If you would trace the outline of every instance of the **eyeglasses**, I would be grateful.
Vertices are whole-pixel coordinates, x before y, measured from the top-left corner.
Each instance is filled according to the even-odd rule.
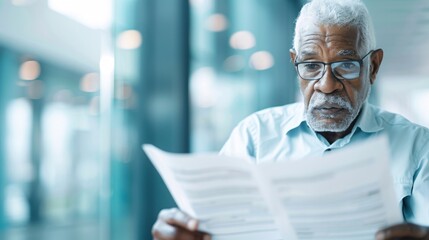
[[[330,65],[332,74],[339,80],[352,80],[357,78],[360,76],[360,72],[364,59],[374,51],[370,50],[364,57],[359,60],[345,60],[326,63],[324,62],[311,61],[295,62],[295,66],[298,73],[301,78],[308,81],[320,80],[324,75],[326,71],[327,67],[325,66]]]

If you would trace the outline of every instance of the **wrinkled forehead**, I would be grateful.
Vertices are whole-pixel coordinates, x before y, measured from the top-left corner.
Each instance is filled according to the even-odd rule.
[[[360,51],[361,43],[359,30],[353,26],[329,25],[325,25],[310,23],[303,25],[299,31],[299,46],[297,50],[298,55],[303,55],[320,54],[321,52],[325,52],[335,53],[335,55],[346,56],[358,56]]]
[[[332,56],[340,57],[345,58],[359,58],[360,56],[358,52],[356,50],[352,49],[331,49],[330,54]],[[317,48],[310,48],[312,47],[306,48],[304,47],[298,54],[297,56],[299,59],[306,58],[318,57],[323,55],[319,49]]]

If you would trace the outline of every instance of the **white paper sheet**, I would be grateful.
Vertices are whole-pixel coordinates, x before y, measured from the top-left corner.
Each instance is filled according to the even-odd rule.
[[[276,215],[276,219],[285,239],[374,239],[375,232],[382,227],[403,221],[402,217],[393,187],[388,160],[388,144],[386,138],[381,137],[347,148],[335,151],[322,157],[305,159],[297,162],[258,165],[258,173],[262,186],[270,196],[267,200],[272,211]]]
[[[211,154],[187,155],[162,152],[154,147],[146,145],[144,149],[161,175],[180,209],[201,220],[200,230],[213,234],[215,240],[245,240],[254,239],[277,240],[281,239],[278,229],[262,195],[253,176],[253,169],[254,165],[241,159],[232,158]]]
[[[219,240],[263,239],[267,240],[292,239],[373,239],[376,231],[381,227],[403,221],[393,189],[388,162],[387,140],[382,137],[357,145],[339,150],[319,158],[304,159],[296,161],[255,165],[249,161],[212,154],[172,154],[164,152],[150,145],[145,145],[144,149],[161,175],[179,207],[202,222],[200,229],[212,234],[214,239]]]

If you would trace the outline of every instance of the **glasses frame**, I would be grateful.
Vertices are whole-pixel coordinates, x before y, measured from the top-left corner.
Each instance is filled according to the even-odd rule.
[[[300,77],[301,78],[307,81],[317,81],[321,79],[325,74],[327,69],[327,65],[331,65],[335,63],[344,62],[358,62],[360,70],[362,69],[363,62],[365,58],[375,51],[371,50],[360,59],[352,60],[343,60],[330,62],[314,61],[308,61],[296,62],[296,58],[294,64],[297,72]],[[306,64],[304,63],[314,63],[323,64],[323,71],[320,77],[314,78],[306,78],[302,77],[299,70],[298,69],[298,65],[302,64]],[[346,78],[337,76],[337,74],[333,71],[332,66],[330,71],[337,80],[352,80],[356,79],[360,77],[360,71],[358,77],[354,78]]]

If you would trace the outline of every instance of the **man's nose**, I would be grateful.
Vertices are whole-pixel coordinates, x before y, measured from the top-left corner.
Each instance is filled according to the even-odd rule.
[[[320,79],[316,82],[314,86],[315,90],[322,92],[327,94],[332,93],[338,90],[342,90],[344,86],[342,82],[335,77],[330,66],[326,66],[326,69],[324,74],[321,79]]]

